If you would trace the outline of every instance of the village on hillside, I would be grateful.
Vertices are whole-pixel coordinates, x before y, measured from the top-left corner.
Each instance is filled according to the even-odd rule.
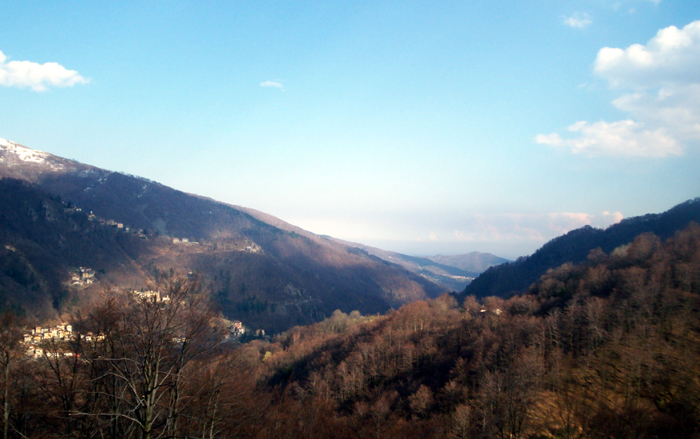
[[[193,240],[187,237],[170,237],[164,236],[163,238],[170,239],[173,245],[192,246],[200,246],[203,250],[212,252],[221,251],[236,251],[254,253],[262,252],[262,248],[256,243],[248,239],[243,240],[243,242],[229,242],[223,241],[201,242]],[[89,221],[96,222],[104,226],[113,228],[122,232],[135,234],[142,239],[148,239],[148,231],[144,229],[136,229],[113,219],[107,219],[99,217],[91,210],[87,217]],[[63,202],[67,207],[63,208],[65,212],[70,213],[82,212],[82,208],[73,206],[72,204]]]
[[[37,326],[25,330],[21,343],[26,347],[26,356],[36,359],[42,358],[48,355],[59,355],[70,356],[74,355],[71,351],[63,349],[59,346],[63,343],[71,342],[79,340],[83,342],[94,342],[104,340],[104,335],[91,332],[81,333],[73,330],[73,324],[66,322],[53,325]],[[247,334],[252,338],[262,338],[266,336],[264,330],[258,329],[254,331],[249,329],[239,320],[230,320],[222,319],[228,332],[223,336],[223,342],[229,342],[238,341]],[[170,303],[170,297],[159,292],[150,291],[130,291],[134,300]],[[182,340],[176,337],[175,341],[182,342]]]

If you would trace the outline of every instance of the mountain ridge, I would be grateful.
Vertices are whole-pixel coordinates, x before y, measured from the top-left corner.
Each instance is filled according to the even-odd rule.
[[[666,239],[692,222],[700,223],[700,198],[694,198],[679,204],[662,213],[650,214],[628,218],[605,229],[599,229],[588,226],[573,230],[548,242],[530,256],[519,258],[513,262],[489,268],[467,286],[460,296],[474,295],[478,297],[495,296],[503,297],[524,292],[541,276],[549,270],[560,266],[567,262],[576,264],[585,261],[593,250],[599,248],[606,253],[610,253],[617,247],[628,244],[638,235],[644,233],[653,233],[662,239]]]
[[[204,273],[222,310],[227,314],[268,330],[282,330],[294,325],[314,322],[329,315],[336,309],[348,312],[357,309],[364,313],[379,313],[417,299],[436,297],[447,290],[397,265],[378,260],[353,248],[320,237],[253,209],[238,208],[200,196],[193,196],[147,179],[105,170],[30,149],[5,140],[0,145],[0,175],[7,185],[14,179],[25,182],[35,191],[34,198],[53,199],[65,208],[69,205],[81,208],[85,217],[92,215],[106,224],[121,225],[124,229],[108,229],[116,234],[114,245],[123,247],[128,260],[120,263],[139,267],[147,275],[141,276],[143,288],[159,270],[174,268],[184,271],[198,270]],[[52,250],[57,258],[68,250],[59,248]],[[120,283],[117,275],[109,284],[117,287]],[[103,280],[113,275],[104,267]],[[19,241],[26,242],[26,236],[15,236]],[[54,221],[46,227],[61,227]],[[42,247],[40,238],[32,244]]]
[[[385,250],[374,247],[330,237],[326,237],[326,239],[355,247],[386,262],[397,264],[436,283],[444,286],[454,291],[460,291],[482,272],[479,267],[492,261],[508,261],[491,254],[474,252],[464,255],[444,256],[413,256]],[[469,254],[474,256],[469,260]],[[483,256],[483,261],[477,260]],[[435,259],[440,257],[444,260]],[[461,263],[464,259],[468,261]]]

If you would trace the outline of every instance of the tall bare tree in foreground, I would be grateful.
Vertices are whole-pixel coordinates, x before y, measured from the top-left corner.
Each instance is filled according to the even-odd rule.
[[[3,385],[3,391],[2,396],[3,400],[2,409],[3,433],[3,439],[7,439],[9,430],[10,422],[11,405],[10,396],[10,377],[11,369],[15,361],[23,355],[23,347],[21,343],[23,336],[22,325],[12,313],[5,313],[0,319],[0,368],[2,373]]]
[[[185,403],[182,394],[185,377],[185,368],[193,360],[204,355],[218,344],[218,338],[210,323],[212,312],[208,297],[197,275],[191,278],[171,273],[160,277],[156,292],[134,294],[129,297],[122,297],[118,307],[110,301],[93,314],[110,316],[109,326],[100,333],[95,333],[94,351],[91,356],[96,381],[101,381],[95,389],[99,406],[97,416],[113,425],[108,429],[113,436],[130,436],[135,433],[139,437],[146,439],[157,437],[174,437],[178,430],[179,416]]]

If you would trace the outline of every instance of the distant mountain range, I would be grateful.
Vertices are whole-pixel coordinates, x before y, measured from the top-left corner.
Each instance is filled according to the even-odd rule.
[[[0,308],[45,318],[67,310],[114,288],[149,289],[162,270],[197,271],[204,276],[220,309],[227,317],[240,319],[251,327],[277,331],[321,320],[337,309],[347,312],[358,309],[362,314],[380,313],[416,300],[436,297],[445,292],[462,291],[461,296],[504,296],[525,291],[546,271],[568,262],[581,263],[596,247],[607,253],[648,231],[666,239],[692,221],[700,222],[700,199],[691,200],[663,213],[630,218],[603,230],[585,226],[551,241],[530,256],[511,262],[490,254],[476,253],[454,256],[415,257],[317,235],[253,209],[230,205],[176,190],[143,178],[109,171],[51,155],[0,139]]]
[[[489,267],[510,261],[488,253],[474,252],[462,255],[442,255],[418,257],[379,249],[361,244],[344,241],[328,237],[333,240],[350,246],[354,246],[385,261],[399,265],[430,280],[435,283],[455,291],[462,291],[472,280]]]
[[[275,331],[320,320],[339,308],[345,312],[379,313],[415,300],[435,297],[449,290],[399,265],[387,262],[360,249],[303,230],[264,213],[185,193],[146,179],[109,171],[51,155],[4,140],[0,140],[0,298],[0,307],[15,307],[31,314],[47,315],[88,299],[108,288],[148,288],[161,270],[199,271],[209,283],[219,307],[228,317],[240,319],[250,326]],[[94,284],[71,284],[80,266],[95,271]]]
[[[700,223],[700,197],[678,205],[663,213],[628,218],[603,230],[587,226],[572,231],[550,241],[530,256],[520,258],[514,262],[489,268],[467,286],[460,296],[474,295],[479,298],[490,296],[504,297],[527,291],[532,284],[549,270],[560,266],[568,262],[576,264],[585,261],[597,248],[608,254],[618,247],[630,243],[638,235],[651,232],[663,239],[673,236],[676,232],[685,228],[692,222]]]
[[[499,257],[489,253],[471,252],[471,253],[460,255],[439,255],[428,257],[431,260],[438,263],[454,267],[475,273],[481,273],[491,267],[512,261]]]

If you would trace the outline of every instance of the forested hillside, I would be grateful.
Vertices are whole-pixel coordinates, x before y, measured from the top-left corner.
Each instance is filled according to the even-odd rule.
[[[514,262],[502,264],[487,270],[468,285],[461,295],[462,299],[468,295],[479,297],[494,296],[506,297],[511,294],[524,292],[541,276],[549,269],[557,267],[565,263],[579,263],[584,261],[591,250],[599,247],[605,252],[609,252],[619,246],[630,242],[639,234],[650,232],[665,239],[687,226],[691,221],[700,222],[700,197],[678,205],[663,213],[629,218],[604,230],[588,226],[574,230],[547,243],[530,256],[520,258]]]
[[[254,341],[235,349],[220,343],[219,330],[193,279],[165,278],[160,288],[173,299],[113,299],[75,316],[72,324],[85,334],[93,334],[92,341],[45,345],[46,351],[35,360],[12,353],[4,389],[10,408],[6,424],[11,437],[123,437],[386,438],[693,438],[700,432],[700,226],[692,224],[664,242],[654,234],[644,234],[608,253],[596,248],[581,265],[566,264],[548,272],[524,295],[508,299],[467,297],[462,305],[447,295],[434,300],[416,302],[382,317],[338,312],[316,325],[293,328],[269,341]],[[13,352],[17,323],[5,318],[0,352]]]
[[[273,366],[262,375],[270,389],[282,386],[285,400],[280,400],[277,416],[286,421],[285,428],[298,430],[298,437],[313,436],[315,428],[344,431],[346,436],[401,437],[603,437],[607,438],[694,437],[700,424],[700,324],[700,228],[695,223],[663,244],[657,236],[647,233],[608,254],[595,249],[584,264],[561,266],[542,277],[526,295],[505,300],[489,296],[481,304],[469,296],[461,308],[448,297],[409,305],[388,316],[353,325],[352,319],[338,322],[291,331],[271,346],[259,347],[273,352],[266,362]]]

